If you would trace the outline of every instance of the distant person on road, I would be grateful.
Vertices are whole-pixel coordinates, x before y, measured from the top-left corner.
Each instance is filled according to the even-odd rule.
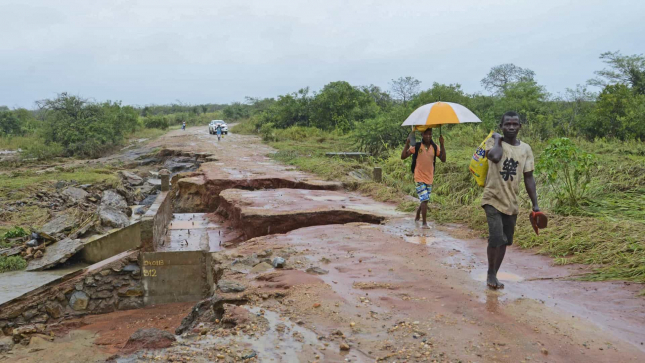
[[[182,123],[182,130],[185,130],[186,126],[186,122],[184,120]]]
[[[487,285],[495,290],[505,287],[497,278],[497,274],[505,255],[506,247],[512,244],[517,215],[519,211],[518,200],[520,174],[523,175],[526,190],[532,202],[533,211],[539,211],[535,180],[533,176],[534,164],[534,159],[531,147],[527,144],[516,139],[521,127],[519,116],[516,112],[507,112],[501,117],[500,126],[503,136],[495,132],[487,141],[485,148],[489,164],[482,200],[482,206],[485,211],[489,228],[489,235],[487,251],[488,262]]]
[[[218,125],[216,129],[216,131],[218,140],[219,142],[222,136],[222,134],[221,125]]]
[[[416,212],[415,222],[418,222],[422,216],[422,229],[428,229],[427,220],[427,210],[432,188],[434,176],[436,158],[438,157],[442,162],[446,162],[446,153],[444,145],[444,140],[441,135],[439,139],[440,145],[437,147],[432,138],[432,129],[428,128],[422,134],[422,142],[416,143],[414,140],[414,131],[407,137],[401,156],[402,160],[406,159],[412,155],[413,159],[412,170],[414,174],[415,187],[420,201],[420,204]],[[414,146],[410,146],[411,142]]]

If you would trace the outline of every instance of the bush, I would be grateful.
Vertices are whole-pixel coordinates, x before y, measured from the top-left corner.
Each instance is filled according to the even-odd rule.
[[[547,183],[555,192],[559,211],[569,214],[580,207],[591,179],[592,171],[596,168],[597,164],[596,157],[589,153],[583,151],[579,148],[568,138],[559,138],[551,141],[546,149],[543,151],[538,160],[538,168],[541,173],[545,174]]]
[[[89,157],[97,157],[122,142],[125,134],[134,131],[138,124],[138,115],[135,109],[127,106],[123,107],[117,102],[93,103],[79,97],[61,93],[56,99],[40,101],[39,104],[43,111],[44,128],[40,131],[47,145],[55,143],[61,145],[65,150],[65,154]]]
[[[148,116],[143,119],[144,126],[147,128],[153,128],[165,130],[168,129],[170,123],[169,122],[168,118],[165,116]]]
[[[21,124],[20,120],[13,112],[9,111],[0,111],[0,136],[10,136],[21,135],[24,133]]]
[[[232,133],[241,134],[246,134],[248,135],[253,134],[257,134],[259,131],[259,129],[256,118],[253,118],[241,121],[229,129]]]
[[[0,273],[25,269],[27,267],[27,263],[25,259],[20,256],[11,256],[7,257],[3,256],[0,256]]]
[[[409,128],[401,127],[401,124],[409,114],[411,109],[404,106],[396,106],[386,113],[380,114],[374,118],[368,119],[363,122],[357,124],[356,128],[351,135],[357,146],[362,150],[375,156],[379,156],[391,148],[400,146],[404,143],[406,138],[410,131]]]

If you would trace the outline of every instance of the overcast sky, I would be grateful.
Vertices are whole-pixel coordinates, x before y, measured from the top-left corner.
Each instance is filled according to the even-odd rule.
[[[422,88],[429,88],[433,82],[460,83],[467,92],[483,92],[480,82],[492,66],[507,62],[534,70],[538,81],[554,94],[583,83],[604,65],[597,57],[604,51],[619,50],[625,54],[645,53],[645,1],[546,0],[534,1],[452,0],[434,1],[349,1],[218,0],[146,1],[56,1],[0,0],[0,104],[12,107],[32,107],[35,100],[50,98],[63,91],[100,100],[122,100],[125,104],[208,103],[225,103],[243,100],[245,96],[272,97],[308,86],[315,91],[331,81],[345,80],[354,85],[374,84],[386,88],[393,77],[412,76],[422,81]]]

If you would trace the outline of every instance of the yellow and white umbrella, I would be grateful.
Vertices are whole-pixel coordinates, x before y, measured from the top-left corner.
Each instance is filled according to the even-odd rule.
[[[419,131],[424,131],[428,128],[432,128],[447,124],[477,123],[481,121],[474,113],[467,108],[457,103],[445,102],[436,102],[421,106],[412,113],[404,122],[401,126],[410,126]]]

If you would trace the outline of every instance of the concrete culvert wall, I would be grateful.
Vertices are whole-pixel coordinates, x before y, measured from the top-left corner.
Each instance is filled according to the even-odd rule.
[[[5,335],[13,335],[14,329],[32,324],[36,330],[45,328],[41,324],[51,324],[69,318],[90,314],[97,314],[111,312],[117,310],[128,310],[142,307],[144,291],[141,281],[141,271],[137,262],[138,251],[125,252],[75,273],[63,277],[4,304],[0,305],[0,327]]]

